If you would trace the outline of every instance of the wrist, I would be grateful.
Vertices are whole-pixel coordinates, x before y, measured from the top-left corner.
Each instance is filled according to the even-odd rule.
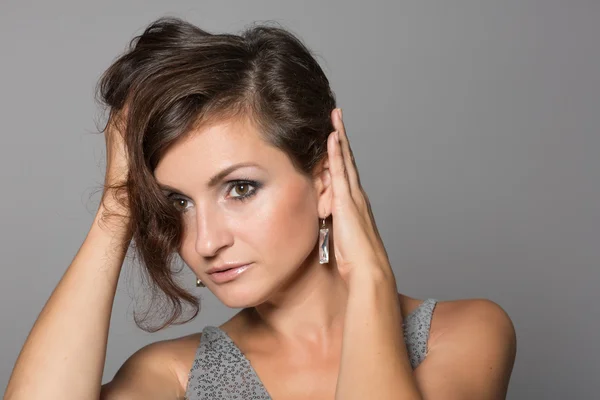
[[[391,287],[395,292],[397,289],[396,280],[393,272],[390,267],[386,269],[379,266],[372,266],[374,267],[363,268],[354,272],[348,276],[348,285],[349,289],[355,288],[361,291],[360,287],[364,289],[367,285],[377,288]]]
[[[94,219],[94,226],[98,226],[104,230],[120,236],[125,240],[128,240],[132,234],[132,228],[130,212],[127,206],[121,202],[117,201],[113,196],[104,194],[102,198]]]

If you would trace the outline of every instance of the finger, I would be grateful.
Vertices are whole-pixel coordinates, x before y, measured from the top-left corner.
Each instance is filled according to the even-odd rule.
[[[333,111],[334,126],[339,133],[340,131],[340,144],[348,177],[349,184],[352,195],[356,198],[361,195],[360,184],[360,179],[358,173],[358,171],[345,129],[345,127],[341,118],[341,113],[339,113],[339,108]]]
[[[352,196],[346,175],[346,168],[344,163],[343,156],[337,135],[338,131],[334,131],[329,136],[327,145],[329,160],[329,168],[331,176],[333,192],[333,201],[339,205],[343,204],[352,198]]]
[[[351,192],[355,202],[359,208],[368,211],[364,218],[370,227],[374,229],[376,237],[380,237],[375,224],[374,223],[374,216],[367,195],[362,189],[362,188],[358,171],[345,129],[345,127],[341,118],[341,112],[338,114],[339,109],[335,109],[333,113],[334,125],[340,133],[340,145],[342,150],[345,154],[344,158]]]

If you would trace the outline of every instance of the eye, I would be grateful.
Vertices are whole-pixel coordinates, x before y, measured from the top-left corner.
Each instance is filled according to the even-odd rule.
[[[247,180],[237,180],[230,182],[228,193],[235,192],[239,195],[233,197],[232,195],[233,199],[242,201],[246,200],[257,193],[257,192],[260,187],[260,183],[255,181]]]
[[[174,206],[178,211],[186,213],[184,212],[186,212],[188,208],[184,206],[186,205],[188,201],[184,198],[177,197],[172,195],[168,197],[172,200],[173,207]]]
[[[262,184],[256,181],[247,179],[243,180],[237,180],[228,182],[227,193],[235,193],[231,196],[233,200],[244,201],[255,195],[262,186]],[[167,196],[176,210],[182,213],[186,213],[191,207],[189,200],[174,193],[172,193]]]

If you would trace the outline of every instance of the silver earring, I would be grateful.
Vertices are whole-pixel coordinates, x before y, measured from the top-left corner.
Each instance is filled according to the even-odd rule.
[[[206,286],[198,277],[196,280],[196,286],[199,287],[206,287]]]
[[[322,225],[319,232],[319,260],[320,264],[325,264],[329,262],[329,229],[325,225],[325,219],[322,219]]]

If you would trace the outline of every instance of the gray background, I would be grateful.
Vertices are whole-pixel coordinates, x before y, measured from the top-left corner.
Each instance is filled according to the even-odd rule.
[[[443,300],[484,297],[499,303],[511,316],[518,334],[518,352],[508,399],[597,399],[599,359],[595,346],[599,328],[600,192],[600,131],[600,1],[505,1],[300,1],[105,1],[100,2],[3,0],[0,4],[0,188],[0,253],[3,257],[0,299],[0,389],[4,391],[16,357],[37,315],[80,246],[90,226],[100,195],[90,196],[104,178],[104,138],[92,133],[104,119],[92,96],[97,79],[133,36],[161,15],[180,16],[213,32],[236,32],[253,21],[276,20],[299,36],[317,53],[343,109],[351,143],[402,293],[423,299],[431,296]],[[114,307],[103,383],[108,381],[129,355],[147,343],[201,330],[207,324],[221,324],[238,310],[227,309],[204,288],[203,312],[191,323],[151,335],[137,329],[132,320],[133,298],[138,289],[136,274],[123,273]],[[188,286],[196,290],[190,273]]]

